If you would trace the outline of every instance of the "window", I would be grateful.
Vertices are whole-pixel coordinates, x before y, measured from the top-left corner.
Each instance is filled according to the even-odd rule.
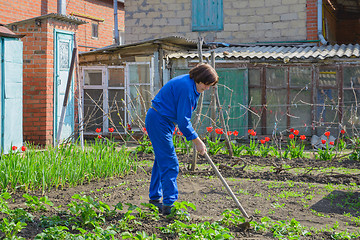
[[[98,25],[99,27],[98,23],[92,23],[92,38],[98,38]]]
[[[192,31],[219,31],[223,30],[223,0],[213,0],[209,1],[199,0],[192,0]]]
[[[339,105],[337,75],[337,68],[319,67],[319,76],[316,89],[316,118],[315,118],[317,129],[318,133],[324,132],[328,127],[332,127],[336,128],[338,124],[339,116]]]
[[[343,86],[343,107],[342,111],[343,121],[342,121],[348,132],[350,131],[354,131],[353,134],[357,133],[357,129],[359,128],[360,124],[360,111],[359,107],[360,95],[360,67],[344,67],[343,72],[343,77],[344,81]]]
[[[152,99],[150,65],[149,63],[132,63],[128,65],[128,81],[129,85],[127,97],[127,107],[130,113],[129,120],[133,130],[141,127],[145,121],[146,111],[150,108]]]
[[[312,120],[311,116],[312,108],[311,106],[312,102],[311,96],[312,82],[312,71],[310,67],[306,66],[292,66],[290,67],[279,67],[255,68],[249,70],[249,128],[253,128],[260,134],[264,134],[268,135],[281,132],[290,127],[298,129],[302,134],[311,135],[311,126]]]
[[[83,67],[82,74],[82,95],[84,132],[88,134],[94,133],[96,128],[102,128],[103,134],[107,132],[109,127],[115,127],[118,132],[125,132],[124,128],[129,123],[134,131],[143,129],[146,112],[150,106],[152,98],[151,86],[152,86],[150,62],[142,62],[140,63],[127,63],[127,66],[103,66]]]

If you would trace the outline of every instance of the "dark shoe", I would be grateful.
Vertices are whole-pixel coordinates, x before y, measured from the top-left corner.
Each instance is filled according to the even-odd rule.
[[[166,216],[170,214],[171,213],[171,209],[175,206],[173,205],[169,206],[163,205],[162,208],[162,214]]]
[[[162,213],[163,208],[163,204],[162,204],[160,199],[156,200],[149,200],[149,203],[155,205],[158,209],[160,214],[161,213]]]

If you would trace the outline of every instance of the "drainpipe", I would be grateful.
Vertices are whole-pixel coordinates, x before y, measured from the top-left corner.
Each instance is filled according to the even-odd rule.
[[[322,0],[318,0],[317,15],[318,15],[317,18],[318,22],[317,26],[318,30],[318,36],[321,43],[321,44],[325,45],[329,44],[328,43],[325,39],[322,33],[323,32],[323,28],[322,19],[323,19],[322,12]]]
[[[119,39],[118,22],[118,16],[117,12],[118,6],[117,1],[119,0],[113,0],[114,14],[114,34],[115,44],[117,45],[121,44],[119,43]]]
[[[58,0],[57,3],[58,3],[57,10],[58,10],[58,14],[66,15],[66,0]]]

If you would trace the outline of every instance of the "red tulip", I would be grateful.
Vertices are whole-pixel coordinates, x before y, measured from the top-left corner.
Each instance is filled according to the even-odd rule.
[[[255,136],[256,136],[256,132],[252,129],[249,129],[248,132],[250,135]]]
[[[345,134],[345,130],[343,129],[339,132],[341,132],[341,134]]]
[[[295,130],[293,131],[294,135],[298,135],[299,134],[299,130]]]
[[[305,135],[301,135],[300,138],[301,140],[305,140],[306,138],[306,136]]]
[[[12,150],[14,151],[18,148],[16,146],[12,146]]]
[[[101,139],[103,137],[100,135],[98,135],[98,138]]]
[[[127,127],[128,131],[131,131],[132,129],[130,124],[127,124]]]
[[[22,151],[26,151],[26,147],[24,146],[22,146],[21,149]]]
[[[96,130],[94,130],[98,133],[99,133],[101,132],[101,128],[96,128]]]
[[[224,129],[218,128],[214,130],[216,131],[215,132],[218,134],[223,134],[224,133],[223,130]]]
[[[236,136],[238,136],[239,132],[235,130],[234,132],[233,130],[233,135]]]
[[[265,137],[265,141],[268,142],[270,141],[270,138],[269,137]]]
[[[328,131],[323,134],[328,138],[329,138],[330,134],[330,132]]]
[[[176,133],[180,136],[184,135],[183,134],[183,133],[179,131]]]
[[[108,128],[109,132],[112,132],[110,133],[114,132],[114,128],[109,128],[109,130]]]
[[[227,131],[227,135],[229,136],[232,135],[232,131]]]
[[[325,144],[326,142],[327,141],[323,139],[321,140],[322,144]]]
[[[294,132],[294,128],[292,128],[288,130],[291,132]]]
[[[213,127],[206,127],[207,132],[209,132],[209,133],[213,131]]]
[[[290,134],[289,137],[290,139],[294,139],[294,134]]]
[[[263,139],[260,140],[261,144],[265,144],[267,142]]]
[[[334,142],[332,141],[329,142],[330,145],[334,145]]]

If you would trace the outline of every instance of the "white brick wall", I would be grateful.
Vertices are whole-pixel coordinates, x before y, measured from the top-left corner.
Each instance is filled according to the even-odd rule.
[[[223,0],[224,10],[224,30],[219,32],[202,32],[201,34],[207,41],[235,43],[262,42],[283,41],[306,40],[306,0]],[[172,35],[183,36],[190,39],[197,40],[199,32],[191,32],[191,0],[131,0],[125,2],[125,43],[129,43]]]

